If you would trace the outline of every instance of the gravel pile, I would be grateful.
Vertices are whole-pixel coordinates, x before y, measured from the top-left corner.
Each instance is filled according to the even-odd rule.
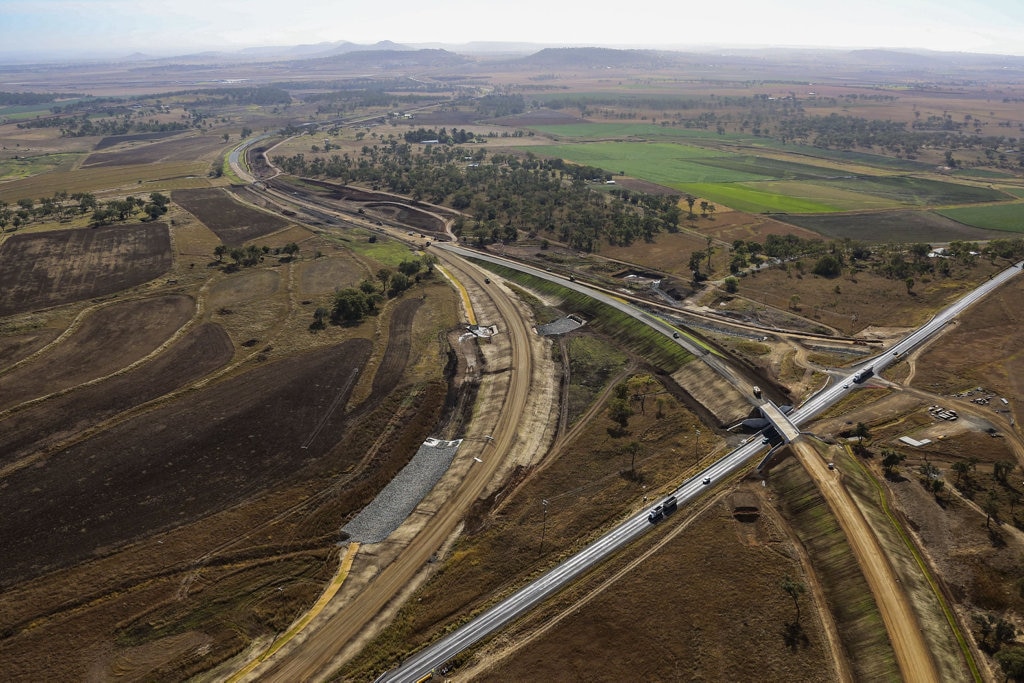
[[[536,329],[539,335],[548,336],[568,333],[582,326],[582,324],[577,318],[570,316],[559,319],[547,324],[537,326]]]
[[[349,540],[364,543],[378,543],[383,541],[404,522],[408,516],[448,469],[462,440],[448,441],[428,439],[418,450],[414,457],[377,496],[374,500],[347,524],[341,530],[349,535]]]

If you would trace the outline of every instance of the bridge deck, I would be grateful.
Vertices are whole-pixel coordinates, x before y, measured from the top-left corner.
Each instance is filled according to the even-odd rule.
[[[766,400],[760,406],[763,415],[770,420],[772,424],[781,436],[789,443],[795,440],[799,436],[800,431],[778,407],[771,400]]]

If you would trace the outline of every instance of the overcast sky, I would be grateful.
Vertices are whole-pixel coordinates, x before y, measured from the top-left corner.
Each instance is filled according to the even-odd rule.
[[[600,0],[517,0],[513,2],[450,0],[303,0],[295,2],[259,0],[0,0],[0,51],[7,56],[20,52],[35,54],[97,51],[106,54],[127,54],[138,51],[156,55],[178,54],[199,49],[233,50],[247,46],[292,45],[339,41],[371,44],[384,39],[404,43],[503,41],[577,45],[698,47],[710,45],[743,46],[856,47],[917,48],[1024,55],[1024,0],[647,0],[635,3]]]

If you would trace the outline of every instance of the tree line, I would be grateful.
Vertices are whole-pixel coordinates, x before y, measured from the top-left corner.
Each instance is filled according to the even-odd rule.
[[[681,215],[678,196],[663,196],[606,187],[613,174],[601,168],[567,163],[560,159],[545,159],[529,153],[523,158],[452,145],[435,145],[419,151],[397,137],[391,136],[364,147],[358,156],[347,154],[307,159],[302,154],[273,157],[272,162],[288,174],[336,179],[344,183],[354,182],[451,207],[466,214],[453,225],[455,232],[480,244],[516,241],[522,233],[553,238],[585,251],[596,251],[602,244],[627,245],[637,240],[653,241],[658,233],[678,230]]]

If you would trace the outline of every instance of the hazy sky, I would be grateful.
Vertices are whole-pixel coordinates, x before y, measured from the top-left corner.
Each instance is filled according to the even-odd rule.
[[[232,50],[253,45],[292,45],[344,40],[362,44],[390,40],[401,43],[504,41],[582,45],[699,47],[707,45],[752,46],[900,47],[1024,55],[1024,0],[647,0],[635,3],[600,0],[518,0],[514,2],[447,0],[301,0],[294,2],[259,0],[0,0],[0,52],[9,55],[19,52],[77,52],[177,54],[198,49]]]

